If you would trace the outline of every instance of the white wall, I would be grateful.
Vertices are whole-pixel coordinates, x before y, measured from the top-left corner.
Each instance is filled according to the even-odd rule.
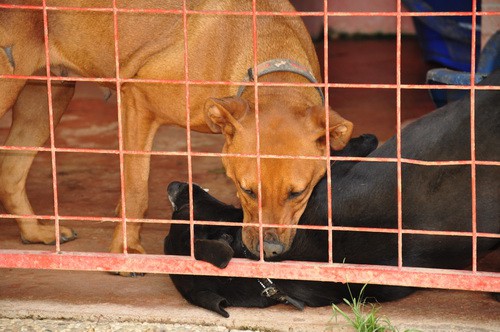
[[[482,34],[481,39],[482,47],[486,43],[491,36],[497,31],[500,30],[500,16],[483,16],[481,25],[482,31],[481,29]],[[493,11],[500,12],[500,0],[482,0],[482,11],[486,12],[487,11]]]

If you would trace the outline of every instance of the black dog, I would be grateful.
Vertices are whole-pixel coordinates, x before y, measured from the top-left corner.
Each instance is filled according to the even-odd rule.
[[[332,283],[301,281],[276,280],[275,283],[267,279],[215,277],[182,275],[170,275],[172,281],[181,294],[191,303],[216,312],[225,317],[230,315],[223,309],[228,306],[253,307],[265,307],[279,303],[289,303],[300,309],[306,304],[310,306],[321,306],[340,301],[348,292],[322,292],[326,285],[336,285]],[[241,227],[197,225],[195,229],[195,246],[194,250],[196,259],[206,261],[223,269],[233,257],[245,258],[250,255],[241,241]],[[243,218],[242,211],[219,201],[195,184],[193,186],[194,210],[194,218],[200,220],[241,222]],[[326,232],[298,230],[294,241],[290,250],[278,258],[285,259],[319,261],[323,261],[328,258],[325,253],[326,247],[318,248],[313,244],[326,244],[327,236]],[[164,243],[165,254],[176,255],[190,255],[190,240],[189,225],[181,224],[173,224]],[[189,220],[189,187],[187,183],[173,182],[168,186],[168,194],[173,206],[173,219]],[[341,152],[333,151],[332,155],[343,156],[366,156],[377,147],[377,139],[372,135],[365,135],[351,140]],[[341,176],[347,173],[353,162],[336,162],[331,168],[336,175]],[[312,197],[316,197],[319,188],[315,188]],[[317,199],[313,198],[308,204]],[[286,293],[282,289],[286,289]]]
[[[408,229],[455,231],[471,231],[471,166],[424,166],[402,163],[403,211],[403,228]],[[367,162],[337,162],[332,165],[332,208],[334,225],[342,226],[386,228],[397,228],[397,180],[395,163]],[[257,279],[249,279],[185,276],[172,276],[174,282],[183,295],[193,303],[228,316],[222,306],[267,306],[280,301],[303,302],[310,306],[328,305],[349,296],[346,285],[335,283],[276,280],[272,286],[279,295],[275,299],[259,296],[262,288]],[[437,110],[406,127],[402,133],[402,158],[434,161],[445,160],[470,160],[470,99],[467,97]],[[471,264],[472,241],[471,237],[419,235],[403,234],[403,266],[409,266],[462,269]],[[397,234],[339,231],[334,233],[334,262],[387,265],[397,265]],[[500,161],[500,91],[486,91],[476,90],[475,124],[476,160]],[[476,165],[477,232],[500,233],[498,195],[499,168],[494,166]],[[233,250],[235,256],[247,255],[238,236],[237,227],[211,227],[195,230],[195,238],[206,241],[195,243],[196,257],[223,266]],[[327,261],[327,235],[325,231],[298,230],[290,250],[268,260],[292,260]],[[216,200],[196,186],[193,193],[195,219],[241,221],[241,212]],[[299,224],[305,225],[325,225],[327,220],[326,179],[323,179],[315,188]],[[365,295],[383,301],[401,298],[411,293],[413,288],[370,285],[365,290]],[[173,215],[177,219],[188,219],[187,186],[176,183],[169,188],[170,195],[177,208]],[[189,254],[186,242],[179,242],[176,237],[190,231],[185,226],[173,224],[170,237],[166,237],[165,250],[167,254]],[[396,140],[393,138],[367,156],[390,158],[396,157]],[[498,239],[479,237],[477,246],[479,256],[500,243]],[[226,248],[217,261],[207,255],[214,242],[216,247]],[[482,85],[500,85],[500,72],[496,72],[483,81]],[[349,145],[344,155],[363,155],[363,152],[349,151]],[[355,295],[359,292],[361,285],[350,285]]]

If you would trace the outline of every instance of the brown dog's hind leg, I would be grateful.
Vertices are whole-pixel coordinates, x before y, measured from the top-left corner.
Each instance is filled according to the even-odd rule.
[[[129,86],[124,86],[122,90],[123,102],[122,120],[123,126],[123,144],[125,150],[134,151],[150,151],[152,147],[154,136],[159,126],[152,115],[141,101],[140,94],[135,91]],[[136,219],[143,218],[148,206],[148,184],[150,161],[150,155],[140,155],[130,154],[124,156],[125,197],[126,217]],[[130,222],[126,226],[127,251],[130,253],[146,253],[142,245],[141,246],[140,234],[142,223]],[[119,253],[123,252],[123,228],[120,222],[115,229],[111,246],[110,251],[114,253]],[[122,212],[121,204],[118,205],[117,211],[120,216]],[[130,273],[119,273],[128,277]]]
[[[21,92],[18,99],[13,108],[13,123],[5,144],[9,146],[30,146],[37,147],[42,145],[49,138],[49,120],[47,96],[47,87],[45,82],[32,82],[27,84]],[[35,151],[5,151],[0,154],[0,199],[8,212],[17,215],[33,215],[34,213],[26,194],[25,185],[27,176],[31,165],[36,155]],[[28,243],[40,243],[51,244],[55,242],[55,234],[54,225],[44,224],[33,218],[19,218],[17,221],[23,242]],[[53,100],[54,123],[57,124],[63,112],[66,108],[74,93],[74,84],[70,83],[52,85]],[[77,234],[70,229],[65,227],[60,227],[61,243],[74,239]]]

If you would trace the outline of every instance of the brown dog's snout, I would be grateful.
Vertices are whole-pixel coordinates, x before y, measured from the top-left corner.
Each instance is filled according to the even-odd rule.
[[[268,230],[264,232],[263,245],[264,256],[267,257],[272,257],[280,254],[284,252],[285,250],[285,245],[280,241],[278,236],[275,230]],[[257,251],[261,250],[260,249],[260,245],[258,243],[257,245]]]

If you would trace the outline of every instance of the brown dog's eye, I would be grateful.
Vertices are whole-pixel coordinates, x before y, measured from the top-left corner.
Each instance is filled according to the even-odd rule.
[[[294,199],[300,196],[304,193],[305,190],[301,190],[303,191],[299,191],[291,192],[289,194],[288,199]]]
[[[243,187],[240,189],[244,190],[242,191],[246,193],[244,194],[246,194],[250,197],[254,199],[256,198],[256,195],[253,190],[249,189],[244,189]]]

